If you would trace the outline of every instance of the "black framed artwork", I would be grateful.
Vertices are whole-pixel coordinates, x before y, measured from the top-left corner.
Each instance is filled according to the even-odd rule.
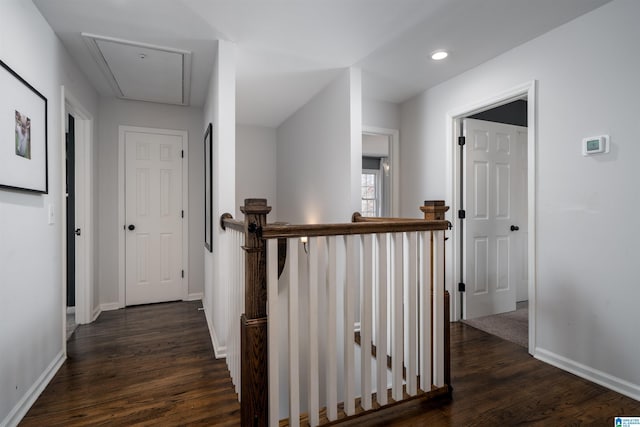
[[[0,59],[0,187],[5,188],[47,194],[48,190],[47,116],[47,99],[38,91]]]
[[[208,251],[212,253],[213,221],[213,206],[212,197],[213,179],[212,162],[213,158],[212,147],[212,125],[210,122],[204,136],[204,152],[205,166],[204,173],[205,183],[204,187],[205,191],[205,246]]]

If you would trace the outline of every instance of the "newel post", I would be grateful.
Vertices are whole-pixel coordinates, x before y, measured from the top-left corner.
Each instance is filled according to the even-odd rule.
[[[450,343],[450,296],[449,292],[445,290],[444,295],[444,323],[445,327],[444,334],[444,345],[445,349],[444,364],[444,381],[449,387],[449,395],[452,391],[451,382]],[[440,200],[435,200],[431,201],[424,201],[424,205],[419,208],[424,214],[424,220],[445,220],[445,213],[449,210],[449,206],[446,206],[444,201]],[[431,267],[433,268],[433,259]]]
[[[245,199],[244,204],[240,209],[245,216],[245,287],[245,312],[241,318],[241,426],[268,426],[268,369],[267,325],[266,246],[261,236],[262,227],[267,224],[267,214],[272,210],[267,204],[266,199]]]
[[[424,220],[445,220],[445,213],[449,210],[449,206],[446,206],[444,201],[440,200],[436,200],[434,201],[424,201],[424,205],[420,206],[420,210],[424,213]]]

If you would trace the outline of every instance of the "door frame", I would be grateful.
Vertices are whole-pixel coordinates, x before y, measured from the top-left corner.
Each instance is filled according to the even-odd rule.
[[[182,263],[184,271],[184,278],[182,278],[182,300],[188,300],[189,278],[188,264],[189,256],[188,251],[189,245],[188,220],[189,216],[188,207],[189,196],[188,189],[188,131],[167,129],[119,125],[118,163],[118,225],[119,229],[118,248],[118,275],[119,279],[118,296],[118,308],[124,308],[126,304],[125,294],[126,290],[125,268],[126,262],[125,237],[125,218],[126,214],[125,197],[125,132],[132,132],[149,133],[182,137],[182,148],[184,155],[182,166],[182,205],[185,212],[182,224]]]
[[[84,242],[84,250],[76,251],[75,324],[85,324],[94,321],[92,306],[95,284],[93,279],[95,270],[94,259],[93,228],[93,207],[95,202],[92,189],[94,180],[94,166],[92,161],[94,149],[93,131],[94,127],[93,116],[83,106],[73,94],[62,85],[60,89],[61,93],[60,140],[65,142],[67,123],[67,115],[72,114],[75,119],[75,149],[76,165],[75,169],[76,177],[84,183],[81,191],[76,191],[75,207],[76,211],[76,220],[81,219],[80,223],[83,230]],[[61,198],[60,208],[61,214],[61,260],[62,282],[61,286],[62,298],[62,339],[65,356],[67,347],[66,330],[67,300],[66,296],[67,278],[67,234],[66,181],[66,166],[65,149],[60,157],[61,172],[60,190]]]
[[[460,121],[466,117],[520,99],[526,99],[528,103],[527,114],[527,177],[528,243],[528,285],[529,309],[528,352],[533,355],[536,347],[536,245],[536,158],[537,136],[537,101],[536,97],[537,81],[533,80],[466,106],[455,108],[446,114],[447,138],[447,154],[450,161],[449,169],[450,187],[448,191],[452,209],[452,221],[454,225],[451,231],[452,248],[447,257],[452,260],[450,273],[452,278],[450,282],[450,293],[455,295],[452,299],[452,320],[462,320],[460,300],[457,289],[457,284],[463,281],[461,277],[461,233],[456,225],[458,221],[457,214],[458,210],[462,209],[460,198],[461,170],[458,142],[460,134]]]
[[[389,154],[390,172],[389,176],[390,180],[391,198],[391,217],[399,217],[399,195],[400,191],[399,184],[399,163],[400,159],[399,152],[399,130],[372,126],[362,125],[362,134],[381,135],[386,135],[389,139]]]

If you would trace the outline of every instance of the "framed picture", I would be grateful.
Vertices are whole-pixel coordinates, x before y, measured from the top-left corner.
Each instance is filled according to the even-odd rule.
[[[47,99],[39,92],[2,61],[0,63],[0,187],[5,188],[46,194],[48,189],[47,117]]]
[[[210,122],[204,136],[204,151],[205,167],[204,171],[205,185],[204,184],[205,192],[205,246],[208,251],[212,252],[213,220],[213,208],[212,195],[213,179],[212,162],[213,158],[212,149],[212,125]]]

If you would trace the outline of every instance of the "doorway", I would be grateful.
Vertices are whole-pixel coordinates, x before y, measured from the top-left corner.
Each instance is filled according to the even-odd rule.
[[[75,200],[75,119],[73,115],[67,114],[66,138],[65,142],[66,164],[66,210],[67,214],[66,229],[66,242],[67,246],[66,259],[67,272],[66,289],[66,338],[69,339],[77,325],[75,315],[76,269],[76,258],[75,254],[76,250],[75,239],[82,233],[80,228],[76,229],[75,214],[76,207]]]
[[[482,310],[508,311],[516,308],[516,300],[528,301],[526,344],[531,354],[535,346],[535,126],[536,121],[535,82],[530,82],[472,106],[461,108],[449,114],[452,168],[452,205],[455,218],[452,233],[451,272],[455,286],[452,301],[453,319],[461,320],[482,315]],[[484,129],[472,120],[487,119],[486,114],[495,113],[494,109],[513,103],[521,105],[526,100],[526,128],[511,127],[514,133],[505,137],[508,132],[492,129],[491,123]],[[502,155],[509,150],[509,144],[517,150],[519,144],[522,156],[513,165],[509,159],[481,157],[488,154],[489,143]],[[509,307],[496,308],[501,304],[491,300],[491,287],[498,297],[507,297]],[[482,229],[497,216],[501,221],[498,228]],[[522,198],[523,213],[519,214],[514,209],[518,197]],[[477,144],[474,148],[481,155],[467,157],[470,144]],[[490,301],[480,302],[481,310],[474,306],[474,297],[484,298]],[[508,261],[515,257],[523,259],[519,266],[511,266]],[[468,131],[477,132],[479,141],[472,141],[473,136],[466,135],[468,139],[462,139]],[[500,134],[501,141],[495,139],[496,132]],[[475,176],[475,180],[467,181],[469,175]],[[494,140],[489,139],[492,132]]]
[[[399,216],[399,181],[398,177],[399,149],[399,130],[391,129],[363,126],[362,141],[361,203],[361,212],[362,216],[395,217]]]
[[[120,126],[119,186],[120,250],[120,266],[119,303],[121,307],[125,306],[187,299],[188,279],[188,217],[186,210],[188,203],[188,175],[187,132],[183,131],[125,126]]]
[[[92,308],[97,305],[94,300],[93,282],[93,246],[92,242],[93,212],[93,118],[83,107],[79,101],[63,87],[61,88],[62,136],[65,141],[65,155],[62,160],[64,169],[62,184],[62,190],[66,200],[63,206],[64,241],[63,256],[63,284],[64,288],[63,309],[64,315],[63,334],[65,341],[75,325],[90,323],[98,313]]]

